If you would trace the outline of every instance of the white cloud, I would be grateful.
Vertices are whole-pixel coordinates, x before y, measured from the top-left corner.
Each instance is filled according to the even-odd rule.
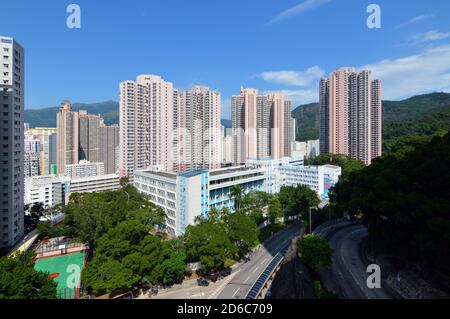
[[[316,81],[322,77],[326,73],[323,69],[318,66],[314,66],[304,71],[299,72],[297,71],[277,71],[261,72],[260,77],[266,82],[286,85],[295,86],[306,86]]]
[[[436,92],[450,92],[450,45],[442,45],[431,48],[428,48],[416,54],[395,59],[387,59],[371,64],[369,64],[356,68],[360,70],[364,69],[372,71],[372,78],[382,80],[383,95],[383,99],[388,100],[401,100],[415,95]],[[312,102],[317,102],[319,93],[318,85],[319,79],[325,73],[322,68],[315,66],[303,72],[292,71],[266,72],[261,73],[261,77],[267,82],[276,83],[283,85],[303,87],[300,89],[284,89],[269,91],[266,93],[275,92],[279,92],[285,94],[286,98],[292,100],[294,105],[304,104]],[[266,73],[265,77],[262,75]],[[307,73],[310,77],[306,76]]]
[[[381,79],[383,83],[383,99],[396,100],[406,98],[415,95],[428,93],[438,91],[450,92],[450,45],[444,45],[427,49],[418,54],[396,59],[387,59],[374,64],[369,64],[361,67],[358,69],[367,69],[372,71],[373,78]]]
[[[435,14],[427,14],[425,15],[421,15],[414,17],[411,19],[401,24],[397,25],[396,29],[400,28],[413,24],[417,23],[418,22],[424,21],[435,17]]]
[[[311,10],[317,7],[325,4],[331,1],[332,0],[307,0],[286,10],[276,15],[268,24],[274,24],[282,21],[289,18],[303,13]]]
[[[442,32],[438,30],[432,30],[427,32],[414,35],[410,37],[411,42],[418,44],[419,43],[424,43],[436,41],[445,39],[449,37],[450,37],[450,32]]]

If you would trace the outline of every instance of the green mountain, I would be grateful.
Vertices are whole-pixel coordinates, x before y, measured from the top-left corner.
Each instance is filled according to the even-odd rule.
[[[74,103],[73,106],[74,111],[77,111],[81,109],[86,111],[91,114],[99,114],[103,117],[106,125],[119,124],[119,103],[115,101],[107,101],[103,102],[86,104],[88,103]],[[25,109],[25,122],[30,124],[30,127],[56,127],[56,114],[58,111],[59,107],[49,107],[51,108],[35,109]],[[222,119],[221,122],[227,128],[231,128],[231,120],[226,119]]]
[[[383,130],[384,148],[389,151],[396,146],[391,145],[397,142],[400,138],[404,139],[406,135],[418,137],[430,136],[439,131],[448,131],[450,128],[450,93],[433,93],[431,94],[419,95],[400,101],[383,101]],[[317,102],[312,104],[302,105],[296,108],[293,112],[293,116],[296,120],[296,136],[297,140],[319,139],[319,106]]]
[[[319,137],[320,122],[319,105],[318,103],[312,103],[310,104],[302,105],[298,107],[292,111],[292,115],[296,120],[296,140],[300,141],[313,140],[318,139]]]

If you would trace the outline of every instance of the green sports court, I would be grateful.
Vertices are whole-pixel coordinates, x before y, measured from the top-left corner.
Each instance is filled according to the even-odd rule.
[[[77,252],[77,253],[61,255],[58,256],[40,259],[35,262],[35,266],[34,268],[38,271],[46,272],[54,279],[57,284],[57,294],[58,298],[63,299],[72,299],[76,297],[76,293],[75,288],[69,288],[67,285],[67,280],[69,276],[73,274],[73,270],[69,266],[73,265],[78,266],[80,270],[82,270],[85,256],[84,252]],[[77,282],[79,282],[79,276],[78,278]]]

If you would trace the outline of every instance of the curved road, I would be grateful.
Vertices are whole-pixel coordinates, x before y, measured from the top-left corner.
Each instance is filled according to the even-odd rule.
[[[221,291],[218,295],[216,299],[245,299],[246,295],[258,278],[275,256],[275,255],[289,246],[293,238],[299,235],[302,225],[301,223],[297,222],[296,223],[278,233],[261,246],[261,247],[250,256],[250,260],[239,268],[239,271],[233,278]]]
[[[379,289],[372,289],[368,288],[366,283],[367,279],[370,274],[366,272],[367,267],[361,259],[359,246],[362,241],[367,235],[367,229],[362,225],[348,225],[334,231],[328,235],[328,239],[331,246],[334,251],[332,259],[333,263],[331,269],[321,271],[320,275],[327,289],[336,292],[341,298],[350,299],[388,299],[393,297],[382,287]]]

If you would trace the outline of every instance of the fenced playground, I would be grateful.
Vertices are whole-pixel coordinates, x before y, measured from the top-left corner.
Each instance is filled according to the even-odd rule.
[[[81,272],[85,265],[86,261],[86,254],[87,246],[68,239],[62,238],[56,238],[39,243],[35,250],[36,254],[35,267],[36,270],[46,272],[57,284],[57,297],[61,299],[78,299],[81,295],[80,287],[81,283]]]

